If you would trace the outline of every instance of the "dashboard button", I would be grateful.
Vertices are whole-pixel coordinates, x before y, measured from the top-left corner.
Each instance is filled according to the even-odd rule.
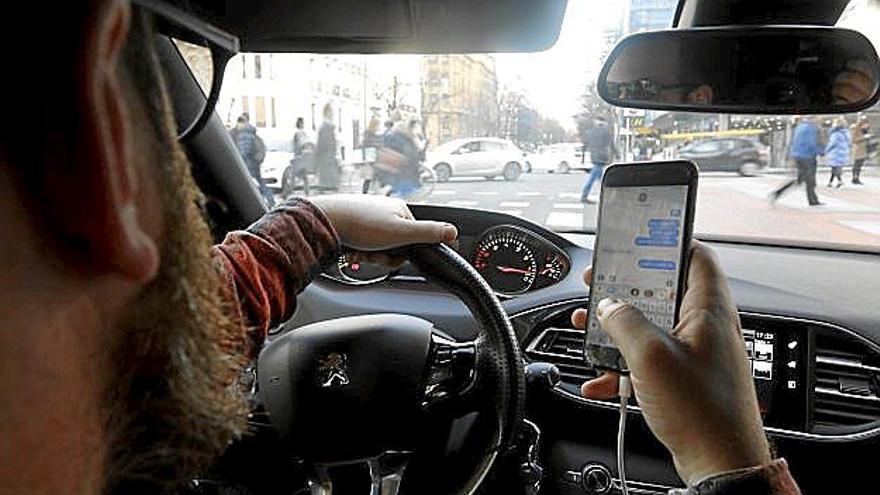
[[[594,495],[600,495],[610,493],[612,486],[612,476],[610,470],[604,465],[596,463],[591,463],[584,466],[581,472],[581,486],[587,494]]]

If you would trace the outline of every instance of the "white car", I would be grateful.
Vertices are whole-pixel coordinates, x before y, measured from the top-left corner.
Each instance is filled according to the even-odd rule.
[[[507,181],[516,181],[525,169],[524,153],[511,141],[498,138],[465,138],[447,142],[428,152],[426,159],[426,165],[433,169],[439,182],[446,182],[452,177],[484,177],[491,180],[500,175]]]
[[[531,166],[533,172],[539,172],[560,173],[565,174],[572,170],[580,169],[583,170],[588,170],[592,168],[589,152],[584,156],[583,144],[577,143],[559,143],[550,145],[541,146],[538,151],[529,155],[527,159]]]
[[[289,165],[293,157],[293,130],[289,130],[279,131],[275,129],[269,130],[258,129],[258,134],[263,140],[266,147],[266,155],[264,160],[261,165],[261,176],[268,187],[279,192],[282,188],[282,180],[284,172]]]

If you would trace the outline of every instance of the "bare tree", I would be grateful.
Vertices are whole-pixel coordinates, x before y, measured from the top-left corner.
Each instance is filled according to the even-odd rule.
[[[591,81],[587,85],[584,92],[581,97],[581,106],[578,112],[574,117],[578,127],[578,131],[582,139],[585,133],[592,125],[593,119],[600,116],[604,117],[610,121],[613,121],[613,108],[600,97],[596,89],[595,81]]]
[[[517,133],[517,120],[520,108],[524,102],[524,98],[522,94],[514,91],[504,91],[499,94],[498,103],[499,110],[498,131],[498,136],[510,139],[514,138]]]

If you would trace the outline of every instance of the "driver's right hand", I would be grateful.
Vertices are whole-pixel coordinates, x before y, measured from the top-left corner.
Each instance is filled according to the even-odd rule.
[[[771,461],[770,451],[764,433],[737,312],[724,274],[712,250],[695,241],[690,251],[690,263],[686,289],[682,300],[679,323],[671,334],[654,325],[636,308],[620,300],[606,299],[600,302],[597,311],[602,328],[617,344],[630,369],[633,388],[647,424],[656,437],[671,451],[678,473],[690,486],[709,476],[737,469],[763,465]],[[617,396],[618,375],[606,374],[583,384],[582,393],[586,398],[607,399]],[[574,327],[586,328],[586,310],[578,310],[571,316]],[[584,275],[585,281],[590,284],[591,272],[589,268]]]

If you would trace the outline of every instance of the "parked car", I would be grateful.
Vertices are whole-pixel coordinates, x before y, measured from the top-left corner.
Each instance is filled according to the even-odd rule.
[[[679,150],[678,154],[679,158],[691,160],[697,163],[702,171],[722,171],[737,172],[743,176],[754,176],[769,163],[769,149],[755,140],[746,138],[712,138],[690,144]]]
[[[426,164],[435,172],[438,181],[443,182],[454,176],[459,177],[475,177],[482,176],[488,179],[493,179],[499,175],[508,181],[516,181],[525,169],[525,160],[522,152],[515,144],[510,141],[498,138],[465,138],[447,142],[427,153]]]
[[[568,173],[572,170],[588,170],[592,168],[588,150],[585,158],[584,153],[584,146],[580,143],[556,143],[558,144],[547,145],[539,147],[537,152],[528,155],[527,160],[530,164],[533,171],[538,172],[560,173],[564,174]]]
[[[266,146],[266,155],[261,167],[261,176],[269,188],[278,191],[282,189],[282,180],[285,169],[289,166],[293,156],[293,130],[285,131],[273,129],[258,129],[258,135],[260,135]]]

